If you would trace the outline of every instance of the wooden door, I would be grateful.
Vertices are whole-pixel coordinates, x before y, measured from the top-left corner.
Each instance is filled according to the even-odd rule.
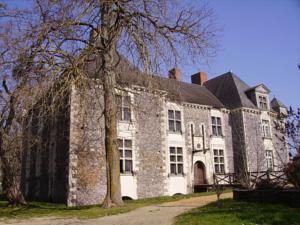
[[[194,185],[198,185],[205,184],[205,167],[203,163],[198,161],[194,165]]]

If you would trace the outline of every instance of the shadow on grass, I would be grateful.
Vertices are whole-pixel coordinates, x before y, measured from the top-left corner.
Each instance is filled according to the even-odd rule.
[[[168,196],[135,200],[126,200],[124,206],[120,207],[113,208],[107,209],[102,208],[101,205],[71,207],[69,207],[63,204],[50,203],[42,202],[28,202],[28,205],[19,207],[11,208],[13,207],[7,207],[7,201],[0,201],[0,218],[19,218],[26,219],[26,218],[51,216],[56,217],[75,217],[85,219],[118,214],[127,212],[143,206],[156,205],[166,202],[170,202],[188,198],[195,197],[210,195],[216,194],[212,192],[210,193],[200,193],[184,195]]]
[[[261,224],[268,225],[300,225],[300,208],[291,208],[287,206],[275,204],[250,203],[248,202],[238,202],[230,199],[226,199],[218,202],[212,203],[206,206],[195,209],[185,214],[181,215],[177,217],[177,224],[184,225],[192,225],[196,224],[199,225],[203,224],[208,225],[213,225],[217,224],[228,225],[242,224],[247,225]]]

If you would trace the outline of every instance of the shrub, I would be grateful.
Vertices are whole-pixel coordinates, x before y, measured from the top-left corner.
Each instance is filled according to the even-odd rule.
[[[285,173],[287,177],[287,180],[295,186],[296,188],[300,188],[300,159],[298,159],[292,162],[288,163],[285,169]]]

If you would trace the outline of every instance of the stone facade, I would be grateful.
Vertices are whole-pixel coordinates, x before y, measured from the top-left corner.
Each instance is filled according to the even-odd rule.
[[[69,172],[69,179],[68,183],[69,189],[67,201],[69,205],[78,205],[97,204],[105,198],[106,188],[106,169],[104,143],[104,121],[102,113],[103,109],[103,101],[101,93],[101,89],[96,87],[89,91],[81,92],[73,86],[71,94],[70,103],[71,112],[70,113],[70,127]],[[98,98],[94,96],[100,96]]]
[[[263,142],[263,140],[261,136],[262,131],[261,130],[261,120],[259,111],[249,110],[243,110],[244,129],[245,139],[245,147],[247,166],[249,171],[260,171],[264,170],[264,160],[265,152],[261,150],[264,149]]]
[[[278,128],[276,128],[278,125],[283,126],[285,125],[285,120],[278,118],[278,114],[276,114],[272,113],[271,115],[270,113],[270,120],[272,136],[272,145],[274,149],[274,165],[277,170],[283,170],[283,166],[288,163],[289,159],[288,154],[289,154],[288,150],[288,146],[286,136],[280,132]]]
[[[68,96],[61,100],[63,104],[57,110],[53,111],[49,110],[48,118],[40,117],[40,111],[37,109],[33,110],[29,115],[27,128],[25,133],[23,154],[22,175],[21,185],[25,196],[29,199],[36,199],[40,200],[67,203],[66,202],[68,190],[69,142],[69,115],[70,111],[67,103],[68,101]]]
[[[272,154],[272,169],[279,169],[288,159],[286,143],[282,142],[281,135],[272,125],[277,119],[277,113],[270,110],[262,110],[255,106],[251,108],[241,105],[233,107],[225,102],[220,102],[213,90],[209,91],[203,86],[176,81],[175,89],[186,88],[185,92],[192,91],[196,93],[199,89],[203,95],[201,101],[191,93],[180,93],[181,99],[168,97],[168,90],[150,90],[140,86],[134,85],[117,92],[123,101],[125,97],[129,100],[126,113],[121,106],[122,115],[117,127],[119,142],[123,143],[119,149],[122,155],[121,187],[122,196],[134,199],[177,194],[186,194],[195,191],[195,185],[205,185],[214,183],[213,174],[237,173],[256,171],[263,171],[270,168],[270,150]],[[25,138],[22,177],[22,185],[26,197],[57,202],[64,202],[70,206],[98,204],[104,199],[106,192],[106,172],[104,138],[103,97],[102,88],[97,86],[88,90],[80,90],[73,86],[64,100],[65,105],[47,119],[38,120],[34,113],[28,123],[31,124],[28,134],[40,138],[38,142],[30,143],[31,137]],[[267,138],[262,136],[262,120],[269,121],[271,134]],[[249,101],[254,98],[257,102],[256,92],[251,93]],[[208,98],[213,104],[207,104]]]
[[[165,195],[167,191],[166,188],[166,149],[164,145],[165,131],[162,125],[165,121],[165,115],[163,111],[163,106],[164,102],[158,96],[154,96],[146,92],[142,92],[135,95],[134,99],[137,107],[137,110],[134,110],[135,116],[135,123],[137,124],[136,137],[135,136],[136,144],[136,162],[137,171],[136,169],[137,185],[137,197],[140,198],[159,196]],[[139,110],[139,108],[144,110]],[[143,103],[147,102],[147,104]]]

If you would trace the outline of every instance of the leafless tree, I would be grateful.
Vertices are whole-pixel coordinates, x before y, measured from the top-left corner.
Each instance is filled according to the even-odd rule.
[[[92,76],[97,79],[103,87],[104,95],[105,139],[107,178],[107,194],[103,206],[110,207],[123,204],[121,196],[120,183],[119,152],[117,148],[117,118],[116,93],[118,72],[116,70],[121,54],[147,74],[157,73],[165,66],[175,66],[179,60],[187,59],[197,61],[202,57],[206,57],[214,54],[217,29],[213,20],[212,11],[201,3],[197,8],[189,7],[180,1],[154,0],[59,0],[55,1],[45,0],[35,0],[33,6],[22,11],[22,15],[16,20],[9,20],[10,27],[15,26],[22,36],[14,39],[19,48],[13,47],[14,51],[10,50],[11,57],[17,55],[21,64],[14,68],[16,78],[33,76],[37,85],[32,81],[28,82],[35,87],[46,87],[52,81],[63,80],[66,85],[73,83],[79,84],[91,76],[85,65],[92,60],[97,61]],[[9,21],[2,21],[7,25]]]
[[[300,145],[300,108],[294,108],[290,107],[286,114],[284,113],[279,114],[277,120],[274,121],[275,130],[278,131],[277,137],[280,141],[285,142],[286,142],[291,153],[297,153],[298,150]]]

